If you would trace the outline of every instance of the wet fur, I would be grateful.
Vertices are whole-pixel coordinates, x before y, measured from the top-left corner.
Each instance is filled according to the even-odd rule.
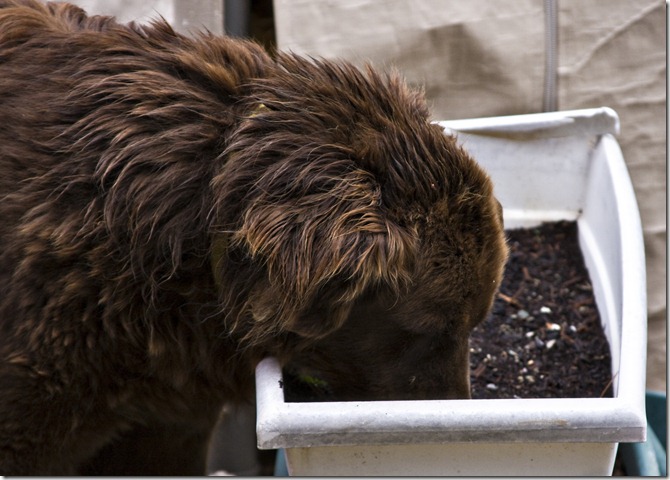
[[[160,20],[146,26],[118,24],[110,17],[88,17],[76,6],[30,1],[0,0],[0,474],[145,473],[202,473],[208,435],[223,402],[251,399],[254,364],[268,354],[295,368],[318,372],[344,397],[394,398],[459,397],[468,396],[467,340],[470,329],[486,315],[501,276],[506,253],[500,211],[487,176],[439,127],[432,125],[421,93],[410,91],[397,75],[281,53],[272,59],[256,44],[207,34],[184,38]]]

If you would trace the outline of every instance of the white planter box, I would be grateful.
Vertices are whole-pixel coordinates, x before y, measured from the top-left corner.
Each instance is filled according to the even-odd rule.
[[[578,220],[580,243],[594,288],[595,296],[612,353],[614,398],[525,399],[286,403],[280,386],[281,370],[273,358],[266,359],[257,366],[257,432],[259,448],[285,448],[290,475],[611,475],[618,442],[642,442],[646,437],[645,394],[646,325],[645,268],[641,227],[636,201],[620,149],[613,136],[618,130],[618,118],[611,109],[601,109],[443,122],[444,126],[459,132],[460,141],[490,173],[496,185],[496,195],[503,205],[506,228],[562,219]]]

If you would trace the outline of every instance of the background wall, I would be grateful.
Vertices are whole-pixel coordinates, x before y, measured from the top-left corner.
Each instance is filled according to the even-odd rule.
[[[218,34],[223,33],[223,0],[75,0],[70,2],[80,6],[90,13],[115,16],[122,22],[135,21],[139,23],[146,23],[152,19],[162,15],[178,32],[186,33],[204,28]]]

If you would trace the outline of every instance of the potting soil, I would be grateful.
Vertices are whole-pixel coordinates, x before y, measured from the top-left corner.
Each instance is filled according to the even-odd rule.
[[[500,291],[496,299],[490,316],[471,333],[471,381],[473,398],[553,398],[612,397],[611,359],[609,345],[603,331],[591,284],[578,243],[576,222],[549,222],[535,228],[511,230],[507,232],[510,254]]]

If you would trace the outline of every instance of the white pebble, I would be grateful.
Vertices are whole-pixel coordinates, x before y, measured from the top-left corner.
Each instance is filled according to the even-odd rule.
[[[517,313],[518,318],[522,319],[522,320],[526,319],[531,315],[525,310],[519,310]]]
[[[547,314],[553,313],[552,312],[552,311],[549,307],[543,306],[540,309],[540,313]]]
[[[486,385],[486,388],[493,391],[498,390],[498,388],[495,384],[491,383],[490,383]]]
[[[556,341],[555,339],[551,339],[553,340],[548,340],[546,343],[546,348],[549,349],[550,349],[555,345]]]

